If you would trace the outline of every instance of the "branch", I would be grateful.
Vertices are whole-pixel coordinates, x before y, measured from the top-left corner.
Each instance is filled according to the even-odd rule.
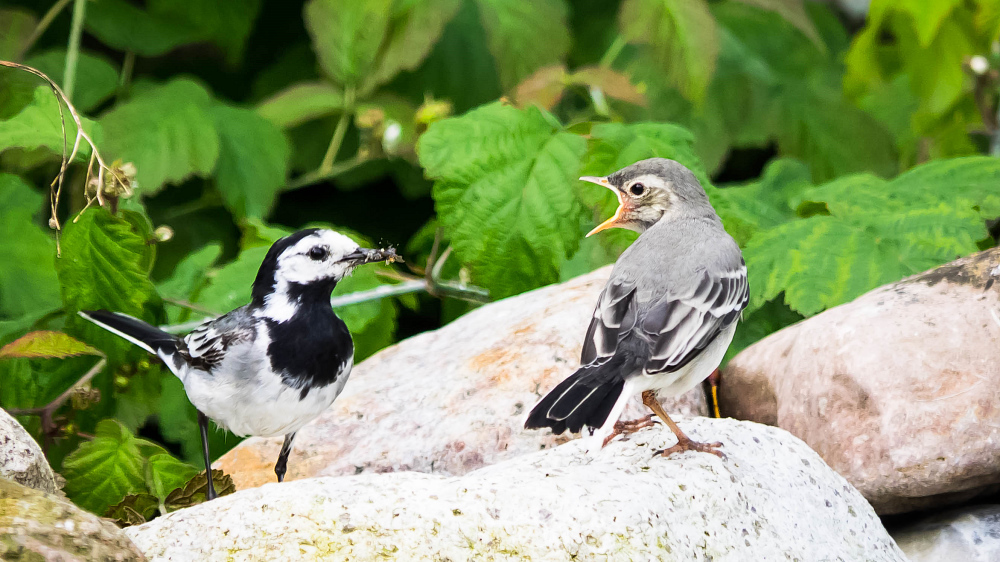
[[[105,368],[108,359],[102,354],[100,360],[75,383],[53,400],[43,407],[23,409],[13,409],[7,410],[10,415],[40,415],[44,439],[43,444],[46,453],[58,428],[53,419],[53,413],[67,401],[74,393],[78,389],[89,382]]]
[[[70,103],[75,89],[75,80],[76,70],[85,16],[86,6],[87,0],[74,0],[74,6],[72,14],[71,28],[69,37],[65,62],[64,79],[64,87],[67,103]]]

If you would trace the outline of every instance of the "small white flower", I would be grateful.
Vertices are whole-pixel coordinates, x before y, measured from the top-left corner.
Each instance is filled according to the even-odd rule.
[[[390,122],[385,128],[382,140],[383,149],[388,153],[393,153],[398,148],[400,139],[401,138],[402,128],[398,122]]]
[[[970,63],[970,67],[974,73],[978,75],[982,75],[986,73],[989,69],[989,63],[986,58],[980,55],[976,55],[971,58]]]

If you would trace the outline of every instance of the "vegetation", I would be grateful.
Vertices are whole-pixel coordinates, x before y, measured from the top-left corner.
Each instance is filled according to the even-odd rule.
[[[987,227],[1000,213],[1000,139],[997,110],[1000,0],[939,0],[932,9],[899,0],[873,0],[866,22],[849,22],[825,4],[794,0],[312,0],[296,2],[163,0],[14,0],[0,14],[0,102],[0,347],[0,403],[41,440],[72,501],[131,524],[197,500],[199,445],[195,414],[178,380],[134,346],[81,320],[77,310],[107,307],[177,330],[247,302],[254,273],[271,241],[306,224],[330,225],[368,243],[399,245],[408,263],[396,268],[363,268],[337,288],[338,310],[355,336],[359,360],[405,336],[448,322],[483,300],[507,297],[610,264],[636,235],[621,231],[583,238],[616,204],[612,194],[577,181],[580,175],[603,175],[648,156],[675,158],[695,171],[749,263],[752,299],[730,355],[777,329],[892,281],[994,244]],[[212,452],[222,454],[239,440],[215,431]],[[391,296],[378,298],[365,291],[388,285]]]

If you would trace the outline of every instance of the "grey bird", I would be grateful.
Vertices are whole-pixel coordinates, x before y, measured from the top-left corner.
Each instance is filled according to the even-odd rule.
[[[674,160],[652,158],[630,165],[606,177],[579,178],[614,190],[620,203],[615,215],[591,231],[588,236],[615,226],[640,232],[640,236],[618,259],[598,302],[584,340],[580,368],[541,399],[528,416],[525,429],[550,427],[557,435],[566,430],[577,434],[586,426],[591,436],[604,446],[616,435],[651,425],[653,416],[627,422],[617,422],[629,398],[641,392],[643,402],[674,432],[678,444],[659,452],[665,456],[685,449],[721,455],[721,443],[698,443],[686,436],[661,407],[655,396],[678,396],[702,382],[718,368],[735,332],[737,321],[748,300],[747,269],[738,245],[726,231],[693,172]]]

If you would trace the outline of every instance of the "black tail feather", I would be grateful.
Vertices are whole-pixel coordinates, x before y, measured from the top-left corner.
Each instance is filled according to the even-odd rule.
[[[594,428],[602,426],[606,421],[623,389],[624,381],[614,378],[602,377],[594,370],[602,367],[582,368],[555,387],[533,408],[525,424],[525,429],[532,429],[550,427],[555,434],[559,434],[568,429],[573,433],[580,432],[585,425]]]
[[[80,316],[142,347],[151,353],[156,353],[160,351],[175,351],[177,347],[177,337],[143,321],[130,316],[105,310],[97,310],[95,311],[80,311]]]

